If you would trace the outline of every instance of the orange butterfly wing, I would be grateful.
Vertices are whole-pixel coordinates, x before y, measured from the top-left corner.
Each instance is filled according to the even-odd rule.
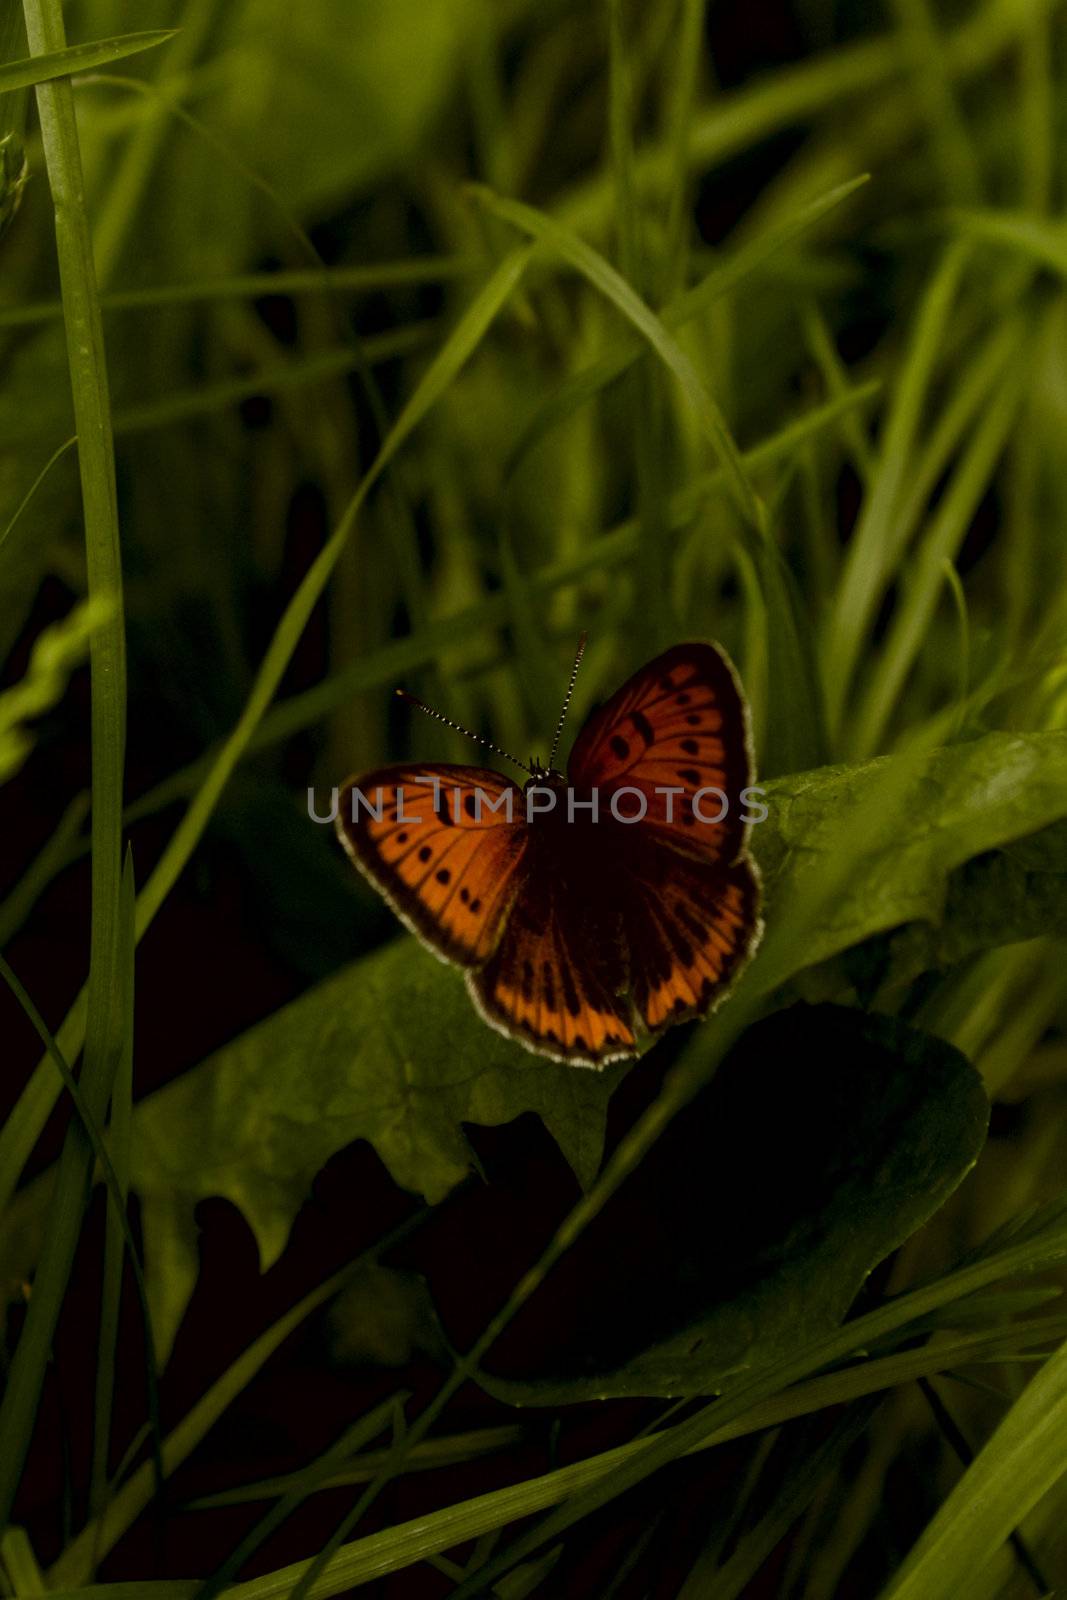
[[[602,706],[591,715],[577,737],[568,766],[570,781],[578,788],[598,788],[602,812],[612,791],[627,788],[638,790],[648,806],[641,828],[653,829],[670,847],[703,860],[733,861],[744,847],[745,835],[740,794],[753,781],[747,709],[731,664],[714,645],[688,642],[674,647],[641,668]],[[617,802],[624,815],[636,815],[640,801],[633,795]],[[702,788],[722,791],[729,807],[721,821],[715,819],[723,804],[715,794],[700,796]],[[656,790],[673,789],[671,796]]]
[[[685,860],[651,840],[626,863],[627,886],[623,902],[623,934],[629,953],[630,989],[635,1007],[647,1032],[654,1034],[675,1023],[706,1015],[720,1002],[753,951],[760,933],[758,877],[751,863],[743,858],[726,868]]]
[[[529,1048],[573,1064],[596,1066],[635,1055],[636,1045],[631,1008],[625,996],[628,972],[618,933],[618,918],[613,905],[599,902],[592,893],[569,892],[552,849],[552,839],[532,828],[526,883],[512,908],[496,951],[484,966],[468,975],[467,985],[481,1014],[495,1027],[522,1040]]]
[[[453,765],[392,766],[345,783],[338,798],[337,831],[349,855],[411,930],[442,957],[467,967],[485,962],[496,948],[506,916],[522,881],[520,871],[528,840],[522,793],[515,784],[493,771]]]
[[[609,820],[615,898],[627,963],[629,995],[645,1029],[653,1034],[676,1022],[707,1014],[719,1003],[758,943],[761,932],[758,872],[745,853],[747,828],[741,795],[754,779],[747,709],[731,664],[714,645],[688,642],[674,647],[644,666],[591,716],[578,735],[568,768],[575,787],[599,789],[601,816],[612,793],[622,788],[637,789],[648,807],[642,819],[625,825]],[[636,814],[640,802],[631,794],[622,807],[623,816]]]

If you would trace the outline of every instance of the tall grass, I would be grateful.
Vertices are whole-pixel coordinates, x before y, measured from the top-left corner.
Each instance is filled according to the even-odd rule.
[[[1063,1578],[1063,1318],[1046,1309],[1067,1260],[1062,1191],[1067,868],[1055,795],[1067,725],[1064,408],[1063,9],[1057,0],[988,0],[966,12],[903,0],[830,40],[812,5],[789,7],[800,58],[749,77],[701,0],[583,6],[401,0],[385,10],[317,0],[302,9],[157,1],[135,19],[111,0],[84,0],[66,38],[60,0],[24,0],[0,31],[0,133],[28,139],[33,181],[0,198],[5,395],[0,396],[0,642],[14,683],[49,611],[92,602],[87,726],[74,688],[28,734],[37,745],[4,790],[15,829],[0,914],[14,1065],[0,1145],[0,1261],[30,1294],[10,1325],[0,1429],[0,1561],[9,1592],[177,1595],[332,1595],[379,1576],[437,1562],[457,1595],[563,1592],[610,1519],[632,1546],[613,1593],[652,1592],[655,1546],[635,1537],[624,1494],[655,1493],[665,1469],[759,1435],[735,1496],[705,1477],[708,1532],[691,1559],[664,1561],[678,1594],[740,1595],[778,1551],[784,1597],[1010,1595]],[[133,1570],[129,1532],[167,1507],[162,1488],[289,1336],[367,1269],[347,1263],[224,1362],[176,1423],[160,1419],[151,1306],[183,1310],[196,1272],[195,1226],[185,1191],[135,1212],[139,1099],[159,1082],[150,1057],[169,1025],[141,1004],[142,944],[150,930],[174,975],[174,1005],[221,995],[221,1042],[282,998],[231,993],[212,921],[226,901],[211,875],[219,858],[261,915],[247,942],[308,988],[380,939],[381,923],[302,813],[304,787],[405,754],[460,756],[463,747],[428,723],[422,743],[387,714],[388,688],[421,678],[450,714],[520,750],[544,737],[558,674],[580,629],[592,636],[575,711],[676,638],[718,637],[736,659],[752,708],[758,765],[786,812],[821,782],[858,798],[835,814],[834,851],[782,831],[763,946],[728,1005],[679,1047],[658,1091],[620,1127],[596,1181],[506,1273],[512,1289],[419,1402],[381,1393],[324,1454],[246,1492],[272,1505],[220,1564],[192,1549],[175,1572]],[[1019,1128],[988,1145],[963,1187],[896,1252],[889,1279],[845,1323],[753,1363],[640,1432],[618,1408],[623,1441],[546,1472],[503,1458],[494,1486],[405,1519],[380,1501],[447,1439],[453,1461],[493,1448],[462,1430],[462,1386],[491,1380],[493,1349],[758,1019],[803,995],[898,1016],[962,1049]],[[77,1383],[92,1395],[92,1440],[69,1464],[66,1525],[41,1516],[32,1474],[56,1454],[41,1402],[70,1358],[75,1275],[99,1275]],[[863,896],[907,876],[937,822],[952,871],[901,931]],[[948,1375],[976,1452],[952,1484],[934,1422],[908,1420],[915,1384]],[[481,1032],[443,1037],[426,1017],[404,1072],[449,1094]],[[326,1486],[346,1490],[318,1543],[292,1561],[278,1531]],[[881,1491],[924,1459],[938,1471],[893,1549]],[[79,975],[41,955],[41,934],[88,897]],[[974,741],[1002,762],[962,796],[938,778]],[[253,1213],[257,1153],[204,1182]],[[420,1210],[366,1252],[375,1262],[430,1217]],[[456,1100],[452,1127],[515,1114]],[[143,1306],[136,1347],[123,1328],[127,1282]],[[833,1431],[788,1431],[835,1405],[846,1409]],[[93,1171],[107,1186],[102,1244],[91,1218]],[[122,1396],[145,1392],[141,1429],[127,1434]],[[203,888],[202,950],[180,930]],[[984,804],[1006,818],[995,840],[973,826]],[[367,1006],[368,969],[355,965],[352,1004]],[[1051,1288],[1004,1284],[1038,1271],[1058,1274]],[[38,121],[26,136],[20,106],[33,88]],[[578,1120],[564,1072],[550,1087]],[[433,1143],[412,1110],[412,1148]],[[132,78],[99,71],[129,55]]]

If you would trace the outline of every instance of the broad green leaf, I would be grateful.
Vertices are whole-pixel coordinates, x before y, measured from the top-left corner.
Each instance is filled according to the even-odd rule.
[[[1025,734],[992,733],[975,740],[936,751],[909,787],[903,827],[896,812],[886,838],[870,838],[862,867],[833,910],[797,952],[793,972],[816,965],[878,933],[917,921],[940,927],[946,914],[950,875],[967,861],[1018,840],[1067,816],[1067,732]],[[858,815],[885,772],[890,756],[856,766],[828,767],[782,779],[768,786],[769,819],[753,829],[753,846],[762,871],[771,921],[775,899],[798,871],[818,873],[818,859],[835,860],[854,815]]]
[[[372,1142],[395,1181],[437,1202],[471,1169],[472,1157],[461,1124],[500,1125],[529,1110],[543,1118],[581,1182],[590,1184],[601,1158],[607,1102],[624,1069],[613,1067],[599,1074],[541,1060],[490,1029],[476,1016],[460,976],[410,938],[354,963],[254,1028],[189,1073],[142,1102],[134,1116],[132,1181],[155,1222],[149,1243],[164,1248],[172,1266],[185,1261],[180,1292],[167,1290],[154,1265],[151,1270],[158,1338],[166,1351],[195,1276],[195,1231],[186,1224],[197,1201],[220,1194],[237,1204],[255,1233],[265,1269],[278,1257],[313,1178],[330,1155],[359,1137]],[[173,1261],[180,1226],[184,1231],[185,1247]]]
[[[839,976],[868,994],[881,987],[905,984],[923,972],[944,970],[975,954],[1043,936],[1067,938],[1067,824],[1061,821],[1032,835],[978,855],[949,875],[942,914],[936,920],[924,918],[864,943],[843,955]],[[820,976],[832,978],[833,966]]]
[[[544,1335],[545,1359],[534,1376],[481,1376],[492,1394],[509,1402],[555,1405],[622,1395],[684,1396],[711,1392],[730,1374],[764,1365],[840,1323],[870,1270],[934,1212],[974,1163],[984,1140],[988,1107],[977,1073],[957,1050],[894,1019],[828,1005],[791,1007],[755,1025],[735,1047],[712,1082],[672,1125],[552,1275],[563,1309],[546,1317],[543,1303],[530,1313],[555,1333]],[[648,1241],[643,1258],[628,1255],[625,1280],[614,1272],[610,1240],[619,1236]]]

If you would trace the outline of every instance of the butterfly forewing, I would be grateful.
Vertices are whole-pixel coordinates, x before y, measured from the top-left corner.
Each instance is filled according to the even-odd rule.
[[[519,886],[518,872],[529,836],[523,820],[522,794],[515,784],[494,771],[450,765],[387,768],[346,784],[339,794],[337,828],[348,853],[413,930],[442,956],[466,967],[486,961],[496,946],[503,922]]]
[[[704,860],[733,861],[743,847],[745,833],[740,796],[752,777],[746,709],[732,669],[720,651],[710,644],[688,643],[672,648],[639,670],[602,706],[592,714],[576,739],[568,767],[570,781],[578,788],[598,789],[601,810],[606,810],[612,792],[626,788],[639,791],[647,808],[643,822],[671,847]],[[617,799],[623,813],[634,816],[641,803],[636,794]]]

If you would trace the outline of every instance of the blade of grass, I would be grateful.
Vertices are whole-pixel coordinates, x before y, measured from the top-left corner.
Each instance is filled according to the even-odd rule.
[[[828,191],[804,205],[782,223],[775,224],[718,264],[695,286],[681,294],[659,313],[669,332],[677,330],[710,309],[721,298],[746,282],[765,262],[869,181],[868,175],[861,175]],[[647,353],[647,343],[640,338],[628,338],[615,349],[562,383],[530,417],[509,453],[505,469],[509,476],[515,473],[526,454],[550,431],[620,376]]]
[[[152,171],[168,130],[168,120],[162,107],[155,105],[135,128],[113,169],[96,223],[95,236],[99,281],[106,286],[110,282],[130,232],[135,225],[142,195],[150,183]],[[216,17],[217,7],[215,0],[193,0],[182,9],[182,27],[175,37],[161,70],[167,77],[178,78],[193,65]],[[146,95],[155,86],[146,86]]]
[[[878,466],[849,547],[834,608],[825,633],[824,675],[831,739],[837,739],[854,669],[877,605],[893,567],[898,548],[893,525],[899,502],[910,475],[912,453],[919,429],[923,405],[953,301],[967,261],[967,248],[958,242],[949,246],[925,293],[914,323],[910,346],[900,370],[879,454]]]
[[[85,1061],[80,1089],[95,1123],[102,1121],[118,1059],[121,1024],[114,998],[119,989],[122,813],[126,698],[122,576],[106,361],[71,84],[66,78],[39,84],[36,91],[46,165],[54,204],[57,253],[65,315],[70,378],[79,449],[89,597],[112,608],[109,619],[94,631],[90,642],[92,777],[92,894]],[[0,1412],[0,1526],[7,1523],[31,1437],[54,1329],[71,1270],[88,1193],[93,1153],[80,1119],[70,1125],[61,1155],[50,1228]],[[34,55],[57,52],[65,47],[61,0],[23,0],[28,43]]]
[[[152,30],[123,35],[73,46],[65,46],[43,51],[24,60],[0,64],[0,94],[35,86],[77,73],[91,70],[154,47],[174,37],[175,30]]]
[[[490,265],[485,259],[473,256],[437,257],[429,256],[368,265],[281,270],[197,279],[182,283],[162,284],[102,294],[99,301],[104,312],[145,309],[215,300],[255,298],[271,295],[320,294],[324,292],[372,293],[396,287],[428,283],[433,284],[485,272]],[[38,325],[63,318],[61,301],[48,300],[0,308],[0,328]]]
[[[72,436],[54,451],[20,501],[14,512],[0,534],[0,551],[24,512],[33,499],[40,486],[58,460],[77,443],[77,438]]]
[[[1054,171],[1054,118],[1055,92],[1051,61],[1048,21],[1044,13],[1035,10],[1027,16],[1021,34],[1020,66],[1019,143],[1022,202],[1028,212],[1040,215],[1048,210]]]
[[[691,225],[689,198],[689,151],[704,34],[705,0],[679,0],[681,16],[678,32],[677,65],[673,78],[666,133],[668,205],[662,253],[661,298],[667,302],[680,292],[687,276],[688,258],[688,236]]]
[[[893,621],[883,655],[874,672],[851,732],[849,747],[854,759],[863,759],[878,748],[908,674],[922,646],[943,581],[944,563],[953,561],[1004,448],[1019,407],[1028,371],[1028,362],[1020,359],[1001,385],[979,423],[926,534],[909,575],[901,605]]]
[[[1067,278],[1067,225],[1060,221],[1047,220],[1018,212],[986,210],[961,210],[949,212],[947,222],[958,232],[968,237],[1012,249],[1062,277]]]
[[[847,1453],[867,1430],[878,1403],[869,1401],[855,1405],[836,1421],[828,1437],[792,1467],[769,1509],[742,1535],[728,1559],[717,1569],[694,1568],[679,1594],[677,1600],[739,1600],[795,1522],[806,1511],[824,1482],[841,1469]]]
[[[134,1012],[134,880],[131,854],[127,846],[122,882],[120,937],[120,983],[119,1004],[122,1018],[121,1055],[111,1092],[110,1148],[118,1194],[108,1191],[96,1380],[89,1504],[91,1515],[99,1515],[107,1494],[109,1453],[126,1233],[123,1226],[128,1196],[132,1127],[133,1024]],[[146,1330],[149,1352],[155,1349],[150,1326]]]
[[[613,304],[647,342],[678,383],[725,470],[730,487],[744,518],[753,527],[763,532],[763,515],[761,505],[741,462],[741,458],[720,411],[690,361],[661,321],[609,263],[575,234],[536,209],[500,196],[481,186],[472,186],[472,194],[494,215],[499,216],[536,241],[553,249]]]
[[[970,1592],[976,1584],[983,1569],[1035,1505],[1067,1473],[1067,1344],[1063,1345],[1031,1381],[934,1516],[883,1593],[883,1600],[940,1600],[945,1594]]]
[[[427,320],[405,325],[363,341],[359,350],[351,347],[322,351],[290,361],[273,363],[246,374],[178,391],[115,410],[113,417],[113,433],[122,437],[165,427],[232,407],[248,398],[276,394],[363,369],[367,363],[376,364],[411,355],[423,348],[439,330],[434,322]],[[6,441],[10,446],[34,442],[38,436],[36,425],[28,424],[25,433],[14,427],[7,432]],[[52,456],[54,461],[68,446],[64,445]],[[36,484],[22,503],[28,503]]]
[[[634,632],[642,655],[650,658],[666,641],[669,630],[668,569],[666,531],[663,525],[661,471],[665,444],[657,381],[659,374],[641,365],[630,377],[625,391],[628,405],[639,531],[636,558],[635,591],[641,598],[633,617]],[[620,274],[639,294],[649,279],[633,172],[631,82],[623,33],[621,0],[608,0],[609,106],[609,141],[615,188],[615,212]]]
[[[213,1575],[198,1590],[196,1600],[213,1600],[230,1584],[245,1563],[267,1538],[292,1515],[315,1488],[328,1479],[339,1462],[372,1440],[392,1423],[402,1422],[404,1402],[409,1392],[403,1391],[377,1405],[355,1423],[346,1428],[335,1442],[302,1477],[302,1481],[287,1490],[244,1536]]]
[[[99,1122],[75,1078],[55,1037],[51,1034],[28,993],[3,956],[0,956],[0,973],[37,1033],[73,1105],[91,1151],[108,1191],[109,1217],[113,1217],[116,1232],[130,1260],[145,1330],[146,1372],[150,1435],[153,1446],[153,1459],[150,1465],[157,1487],[162,1480],[159,1449],[158,1375],[155,1363],[150,1309],[139,1254],[126,1211],[124,1185],[113,1163]],[[132,957],[132,873],[128,887],[131,897],[128,929],[123,925],[122,946],[128,945]],[[39,1272],[33,1289],[36,1294],[40,1276]],[[128,982],[132,966],[131,961],[126,974]]]
[[[142,95],[169,116],[183,123],[249,186],[265,196],[293,238],[302,254],[325,272],[325,265],[306,228],[282,199],[274,185],[234,151],[228,142],[152,82],[98,73],[87,82],[114,86]],[[390,548],[394,551],[408,613],[419,623],[426,609],[424,584],[413,515],[395,469],[388,484],[393,506]],[[363,340],[356,335],[349,321],[341,324],[352,354],[352,365],[359,373],[376,427],[379,444],[385,443],[389,430],[388,413],[365,351]],[[156,147],[149,138],[140,151],[150,165]],[[207,12],[197,11],[197,21],[184,32],[194,36]],[[98,235],[106,230],[106,219],[102,219],[98,232],[97,247],[98,260],[104,252]],[[115,240],[115,250],[120,248],[120,239]]]
[[[411,1453],[406,1464],[406,1471],[432,1470],[481,1458],[527,1442],[528,1434],[521,1425],[504,1425],[494,1428],[484,1428],[461,1434],[433,1438]],[[188,1503],[188,1510],[201,1510],[265,1500],[283,1494],[307,1481],[305,1470],[259,1480],[234,1489],[196,1498]],[[322,1484],[316,1484],[316,1488],[334,1488],[365,1482],[376,1475],[387,1461],[389,1451],[367,1452],[343,1468],[339,1468]]]
[[[850,386],[847,373],[829,328],[817,304],[812,299],[803,306],[801,314],[802,329],[806,343],[820,371],[828,396],[836,399],[847,393]],[[854,411],[849,410],[842,414],[841,432],[862,484],[866,486],[874,471],[874,458],[871,443],[861,420]]]
[[[745,470],[743,459],[718,407],[690,361],[662,322],[602,256],[571,232],[537,210],[476,187],[475,192],[487,208],[562,256],[614,305],[640,333],[682,389],[699,427],[717,453],[743,524],[740,536],[760,578],[765,609],[764,630],[769,670],[769,721],[774,732],[773,757],[776,771],[795,770],[821,758],[823,715],[810,640],[792,595],[787,571],[779,550],[769,537],[766,510]]]
[[[892,0],[892,8],[911,67],[911,74],[931,130],[933,147],[940,165],[942,182],[946,194],[972,200],[979,198],[981,189],[980,171],[975,151],[955,96],[950,76],[945,69],[943,42],[927,0]]]
[[[0,1536],[0,1559],[13,1593],[20,1599],[33,1600],[46,1594],[45,1583],[27,1534],[23,1528],[10,1525]]]
[[[21,927],[45,888],[76,853],[82,828],[89,811],[89,794],[83,790],[70,802],[56,826],[36,857],[0,905],[0,950],[6,948],[10,940]]]

